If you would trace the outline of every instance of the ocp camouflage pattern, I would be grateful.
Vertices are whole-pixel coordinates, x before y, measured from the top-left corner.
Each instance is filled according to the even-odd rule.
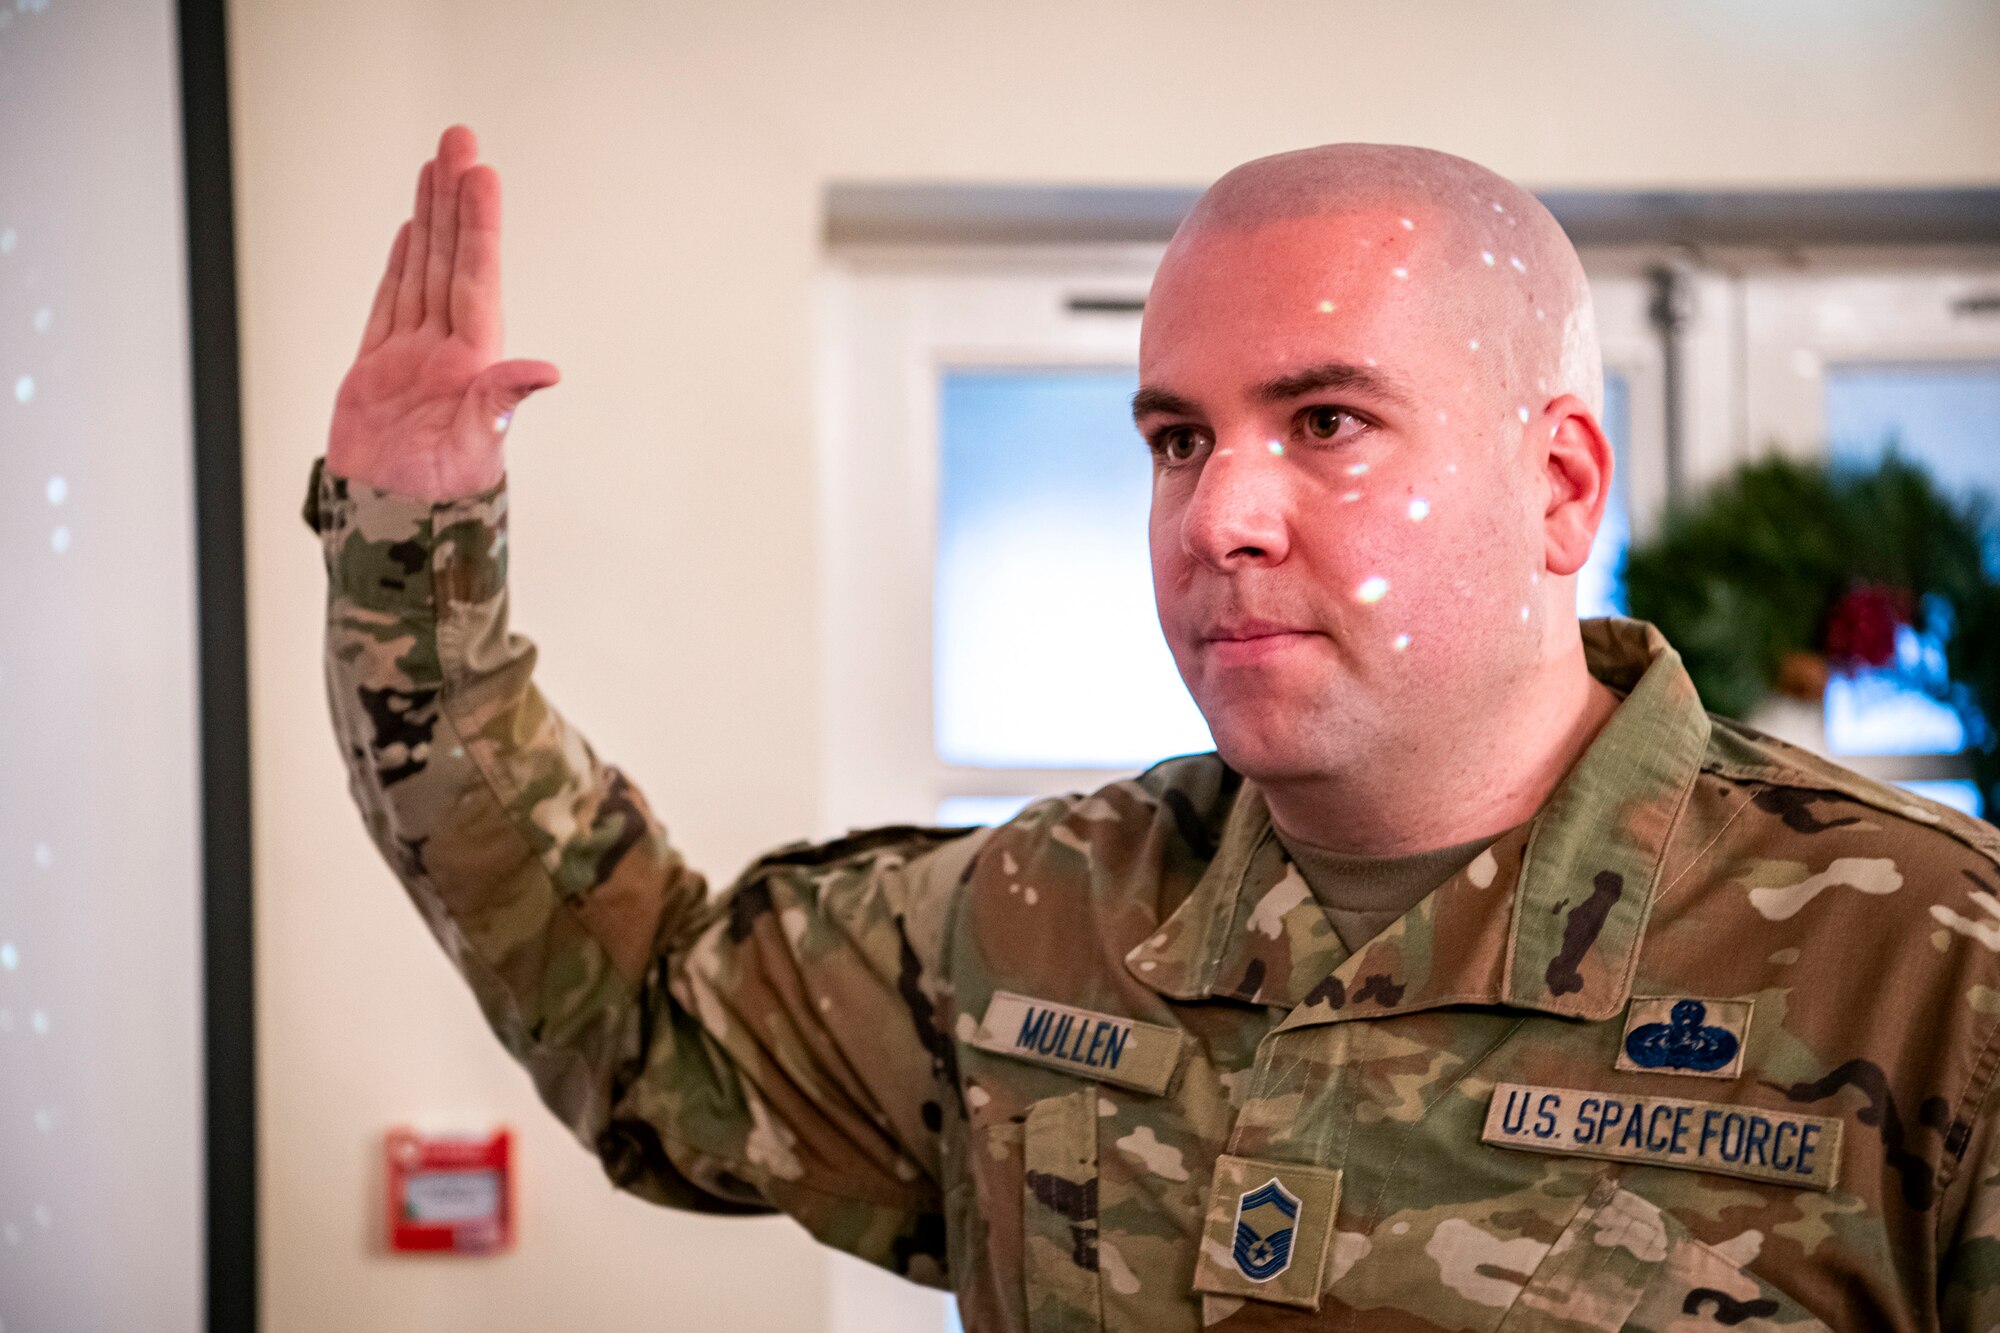
[[[997,829],[886,828],[772,851],[717,896],[686,866],[640,794],[549,706],[532,681],[535,648],[507,626],[506,489],[436,506],[347,483],[316,465],[306,507],[330,571],[326,677],[336,731],[369,832],[539,1094],[625,1190],[680,1209],[788,1212],[825,1242],[920,1282],[955,1290],[968,1330],[1557,1330],[1990,1329],[2000,1324],[2000,834],[1986,825],[1704,712],[1677,656],[1649,625],[1617,618],[1584,623],[1590,669],[1625,698],[1612,720],[1541,810],[1350,957],[1277,839],[1261,792],[1210,754],[1179,757],[1089,794],[1042,800]],[[1498,1084],[1576,1091],[1629,1107],[1671,1097],[1737,1114],[1746,1165],[1796,1158],[1802,1115],[1838,1123],[1829,1189],[1669,1164],[1658,1136],[1641,1161],[1489,1144],[1481,1134]],[[981,1032],[995,992],[1164,1029],[1173,1074],[1160,1095],[1089,1074],[1122,1047],[1076,1019],[1070,1046],[1031,1062],[1004,1049],[1056,1031]]]

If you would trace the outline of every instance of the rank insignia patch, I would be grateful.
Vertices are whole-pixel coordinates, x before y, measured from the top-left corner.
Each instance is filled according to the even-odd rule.
[[[1239,1297],[1315,1310],[1320,1307],[1324,1269],[1340,1195],[1340,1172],[1322,1166],[1244,1158],[1225,1154],[1218,1159],[1210,1190],[1194,1287],[1209,1297]]]
[[[1268,1282],[1290,1266],[1295,1223],[1301,1202],[1274,1177],[1257,1188],[1239,1196],[1232,1255],[1238,1269],[1244,1276],[1255,1282]]]
[[[1753,1005],[1747,1000],[1670,997],[1634,997],[1615,1067],[1620,1070],[1699,1076],[1729,1079],[1740,1074]]]

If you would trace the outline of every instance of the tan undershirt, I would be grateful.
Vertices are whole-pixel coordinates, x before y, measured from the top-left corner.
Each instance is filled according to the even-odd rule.
[[[1405,855],[1376,857],[1340,853],[1279,834],[1280,841],[1330,919],[1339,938],[1352,954],[1462,869],[1503,834],[1495,834],[1445,848]]]

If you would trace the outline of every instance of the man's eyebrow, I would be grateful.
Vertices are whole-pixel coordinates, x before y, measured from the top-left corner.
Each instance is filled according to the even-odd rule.
[[[1196,417],[1200,415],[1199,409],[1192,401],[1165,390],[1151,387],[1141,387],[1133,396],[1131,406],[1134,420],[1153,414]]]
[[[1263,382],[1254,391],[1262,401],[1276,403],[1322,391],[1353,391],[1410,409],[1414,407],[1413,396],[1393,377],[1371,368],[1340,362],[1327,362]],[[1135,420],[1152,414],[1192,417],[1203,415],[1195,402],[1165,389],[1143,386],[1133,395],[1132,410]]]
[[[1267,381],[1257,387],[1257,396],[1267,402],[1280,402],[1322,391],[1354,391],[1410,409],[1414,407],[1413,398],[1395,378],[1371,368],[1340,362],[1328,362]]]

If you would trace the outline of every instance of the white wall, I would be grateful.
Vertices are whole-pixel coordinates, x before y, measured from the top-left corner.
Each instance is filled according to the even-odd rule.
[[[2000,101],[1991,88],[2000,9],[1984,0],[1754,0],[1312,3],[1081,0],[525,4],[517,0],[236,0],[231,9],[244,356],[256,796],[265,1311],[272,1330],[826,1329],[841,1278],[783,1222],[682,1218],[612,1194],[588,1156],[549,1125],[373,853],[348,805],[319,690],[319,557],[297,516],[304,480],[416,169],[447,122],[471,123],[505,180],[511,353],[555,359],[566,381],[526,406],[513,432],[518,623],[543,643],[545,684],[606,754],[632,771],[695,861],[723,880],[760,848],[820,829],[810,313],[821,185],[831,178],[1198,184],[1248,156],[1337,138],[1421,143],[1471,156],[1533,187],[2000,184]],[[500,1260],[394,1260],[373,1252],[374,1144],[388,1123],[420,1114],[509,1119],[525,1131],[521,1249]]]

